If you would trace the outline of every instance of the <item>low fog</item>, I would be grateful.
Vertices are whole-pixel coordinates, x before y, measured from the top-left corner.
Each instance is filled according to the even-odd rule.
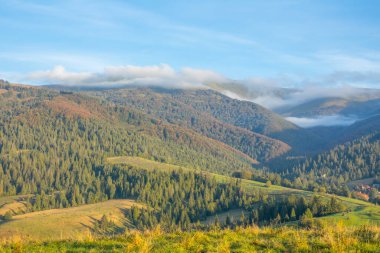
[[[17,79],[38,84],[53,84],[86,86],[117,87],[128,85],[141,86],[158,86],[166,88],[210,88],[215,89],[230,97],[235,99],[252,101],[262,106],[280,113],[295,106],[320,98],[343,98],[355,101],[366,100],[374,98],[380,98],[380,91],[377,84],[380,74],[374,71],[368,72],[337,72],[312,80],[306,80],[294,79],[286,77],[270,78],[255,77],[243,80],[234,80],[214,71],[187,67],[177,70],[166,64],[148,66],[136,66],[130,65],[105,67],[101,72],[82,72],[68,71],[62,66],[57,66],[49,70],[32,72],[22,75]],[[345,125],[351,124],[358,119],[340,115],[327,115],[312,118],[296,117],[287,117],[288,120],[302,127]]]

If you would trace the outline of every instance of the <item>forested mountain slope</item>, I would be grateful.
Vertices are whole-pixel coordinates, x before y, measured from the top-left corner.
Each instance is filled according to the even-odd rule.
[[[186,128],[191,129],[210,138],[223,142],[259,161],[264,161],[285,153],[291,148],[288,145],[282,142],[251,131],[242,127],[237,126],[226,120],[215,117],[212,112],[204,108],[193,106],[198,100],[193,103],[185,97],[194,92],[201,94],[208,91],[199,90],[195,91],[189,90],[169,90],[154,88],[128,88],[124,89],[114,89],[97,92],[88,93],[102,98],[117,105],[130,106],[160,120]],[[212,94],[217,94],[222,98],[227,99],[231,102],[232,100],[220,94],[214,92],[210,95],[213,102],[213,107],[223,107],[224,102],[217,99],[213,99]],[[257,119],[251,124],[254,125],[256,121],[261,121],[265,124],[266,119],[260,120],[261,114],[250,114],[252,119]],[[207,103],[208,98],[206,94],[197,98]]]
[[[358,118],[364,118],[373,116],[379,113],[380,103],[380,92],[377,90],[373,90],[372,94],[363,95],[358,97],[350,98],[331,97],[329,98],[320,98],[309,101],[290,108],[280,109],[276,110],[280,113],[285,116],[302,117],[312,117],[328,115],[335,115],[337,114],[347,116],[354,116]]]
[[[131,109],[101,105],[98,100],[80,95],[72,94],[62,94],[44,89],[3,85],[0,103],[0,176],[1,180],[0,194],[12,195],[14,194],[52,192],[63,189],[73,189],[78,186],[81,192],[100,194],[97,199],[104,199],[106,194],[102,189],[107,180],[102,181],[99,174],[105,157],[123,155],[139,156],[161,161],[228,174],[236,170],[249,169],[254,160],[240,152],[224,144],[179,127],[159,122]]]
[[[269,135],[272,133],[279,132],[290,129],[295,129],[299,128],[290,122],[285,120],[280,116],[273,112],[257,104],[247,101],[236,100],[212,90],[182,90],[173,93],[173,97],[200,111],[211,114],[216,118],[220,120],[249,130],[258,133]]]
[[[348,189],[346,184],[350,181],[364,178],[373,177],[380,174],[380,133],[377,129],[373,134],[368,135],[347,143],[339,145],[329,151],[307,159],[303,162],[286,169],[281,172],[283,176],[291,179],[294,183],[295,187],[307,189],[318,189],[322,187],[332,192],[342,194],[347,194]]]
[[[73,215],[70,208],[115,199],[126,199],[138,203],[139,207],[126,208],[120,215],[127,221],[120,229],[128,228],[141,230],[150,229],[159,225],[166,231],[186,230],[190,229],[207,230],[210,226],[200,223],[208,218],[233,210],[243,212],[239,220],[216,221],[222,228],[233,228],[237,226],[266,225],[299,221],[300,226],[313,226],[310,216],[319,217],[343,212],[349,207],[337,198],[326,195],[314,195],[308,192],[271,186],[270,179],[275,185],[287,182],[289,186],[311,189],[316,185],[326,185],[332,191],[340,187],[334,180],[345,176],[345,170],[332,172],[331,181],[325,181],[318,171],[324,168],[297,168],[277,174],[266,169],[261,171],[253,169],[254,155],[263,160],[272,158],[272,151],[283,154],[277,150],[288,146],[284,143],[256,133],[249,129],[233,125],[237,122],[224,122],[247,109],[247,115],[255,115],[249,103],[244,110],[237,105],[223,107],[226,113],[212,109],[218,106],[217,101],[221,99],[223,104],[238,103],[208,91],[185,91],[165,92],[146,89],[109,90],[76,92],[51,90],[51,89],[0,84],[0,197],[13,199],[24,208],[12,212],[15,217],[13,225],[7,210],[0,218],[0,230],[8,227],[30,225],[21,213],[43,212],[32,217],[49,214],[43,210],[67,208],[67,215]],[[363,173],[359,177],[372,173],[379,161],[367,155],[378,151],[378,146],[371,146],[378,135],[373,135],[361,141],[359,153],[354,161],[372,161],[366,168],[356,167]],[[110,162],[125,157],[138,157],[150,164],[160,164],[151,169],[139,168],[129,164]],[[107,225],[112,229],[112,224],[103,219],[94,219],[94,226],[89,227],[94,234]],[[213,172],[226,175],[243,175],[246,180],[202,172]],[[178,165],[174,170],[159,170],[169,164]],[[352,158],[351,151],[342,157],[347,160]],[[196,101],[193,107],[189,101],[198,98],[204,102]],[[184,98],[179,98],[177,92],[185,92]],[[336,165],[329,159],[325,166]],[[207,102],[206,94],[210,94],[212,102]],[[349,167],[349,180],[353,173]],[[264,182],[254,182],[254,178]],[[256,117],[261,120],[259,112]]]
[[[351,125],[346,127],[340,132],[338,134],[337,142],[342,142],[340,143],[347,141],[367,135],[377,131],[380,129],[380,114],[379,114],[372,117],[359,121],[358,121]],[[380,108],[377,109],[380,110]]]

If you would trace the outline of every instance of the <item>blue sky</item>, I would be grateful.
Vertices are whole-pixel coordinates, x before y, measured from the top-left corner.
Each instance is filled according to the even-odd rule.
[[[175,81],[185,77],[192,82],[228,78],[242,80],[269,80],[283,86],[301,85],[307,83],[322,85],[348,85],[379,88],[380,76],[380,3],[376,1],[289,0],[277,1],[159,1],[22,1],[0,0],[0,77],[31,83],[98,81],[94,76],[114,74],[140,77],[146,75],[152,80],[158,75]]]

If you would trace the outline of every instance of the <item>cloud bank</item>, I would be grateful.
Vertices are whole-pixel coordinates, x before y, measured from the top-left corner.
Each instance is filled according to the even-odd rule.
[[[183,88],[202,87],[205,83],[214,82],[226,82],[227,78],[215,72],[208,70],[189,68],[182,68],[181,70],[177,71],[168,65],[164,64],[159,65],[149,66],[135,66],[131,65],[106,67],[102,72],[72,72],[68,71],[62,66],[57,66],[50,70],[33,72],[26,75],[25,79],[42,84],[59,84],[72,85],[95,86],[108,86],[112,87],[124,85],[142,85],[159,86],[177,88]]]
[[[347,117],[340,115],[332,115],[328,116],[321,116],[313,118],[299,117],[287,117],[286,119],[301,127],[308,128],[318,126],[339,126],[337,125],[345,126],[350,125],[357,121],[358,119],[354,117]]]
[[[113,87],[118,87],[127,85],[146,86],[158,86],[166,88],[214,88],[226,95],[235,99],[252,101],[265,107],[280,113],[285,112],[292,107],[321,98],[367,99],[380,98],[380,90],[375,88],[379,88],[380,78],[380,71],[377,71],[377,65],[364,62],[365,68],[363,67],[357,71],[350,70],[346,71],[336,71],[312,80],[283,76],[275,78],[269,78],[255,77],[243,80],[233,80],[223,75],[213,71],[204,69],[198,69],[187,67],[177,70],[166,64],[147,66],[138,66],[130,65],[105,67],[102,71],[92,72],[68,71],[62,66],[57,66],[50,70],[33,72],[23,75],[21,79],[38,84],[52,84]],[[342,125],[348,125],[353,123],[358,119],[337,115],[329,115],[311,118],[293,117],[286,118],[290,121],[302,127]],[[350,59],[354,64],[358,61]]]
[[[321,98],[333,98],[354,99],[354,100],[366,97],[367,99],[380,97],[380,90],[370,89],[345,85],[336,86],[328,87],[324,86],[312,85],[307,85],[299,89],[288,89],[274,88],[270,90],[265,93],[259,94],[250,100],[270,109],[280,111],[284,109],[299,105],[306,102]]]

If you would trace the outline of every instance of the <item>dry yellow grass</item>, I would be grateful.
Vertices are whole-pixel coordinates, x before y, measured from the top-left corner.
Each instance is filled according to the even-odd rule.
[[[51,239],[70,239],[88,235],[90,230],[92,229],[96,221],[105,215],[117,225],[127,225],[129,222],[125,218],[123,211],[130,208],[134,205],[142,207],[133,200],[112,200],[104,202],[75,207],[62,209],[54,209],[13,216],[13,220],[0,225],[0,238],[3,240],[11,240],[16,237],[27,239],[37,240],[42,239],[46,240]]]
[[[5,89],[0,89],[0,95],[5,93],[9,91]]]
[[[11,203],[5,204],[0,208],[0,215],[3,215],[9,211],[13,212],[11,213],[13,214],[17,214],[25,212],[26,208],[26,207],[25,203],[21,202],[18,202],[16,201]]]
[[[6,212],[11,211],[13,215],[14,214],[19,214],[25,212],[26,208],[25,201],[25,197],[26,199],[27,195],[19,195],[15,196],[10,196],[0,197],[0,215],[4,215]]]

